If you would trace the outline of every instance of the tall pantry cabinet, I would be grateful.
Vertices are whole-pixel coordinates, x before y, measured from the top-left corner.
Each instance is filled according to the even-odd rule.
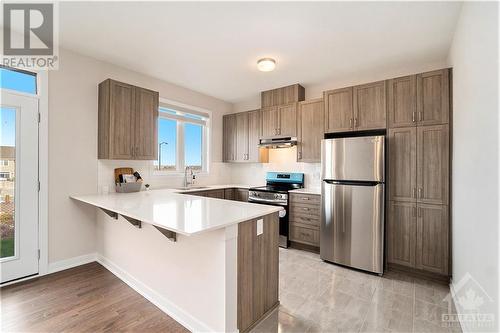
[[[449,197],[450,157],[449,112],[450,99],[449,82],[449,69],[436,71],[388,80],[388,173],[388,186],[389,192],[387,213],[387,261],[390,266],[402,266],[413,269],[445,276],[449,275]]]

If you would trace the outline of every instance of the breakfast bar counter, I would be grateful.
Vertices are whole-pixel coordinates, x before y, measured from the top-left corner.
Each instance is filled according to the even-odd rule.
[[[76,195],[71,197],[77,205],[88,204],[97,208],[97,218],[96,251],[97,261],[177,321],[191,331],[247,332],[278,306],[278,274],[279,212],[281,207],[203,197],[182,193],[178,190],[165,189],[128,193],[118,193],[87,195]]]

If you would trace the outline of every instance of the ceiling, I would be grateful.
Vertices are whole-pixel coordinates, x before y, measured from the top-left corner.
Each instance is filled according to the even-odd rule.
[[[181,3],[163,2],[94,2],[90,3],[60,2],[60,45],[65,48],[134,70],[231,102],[243,101],[261,91],[298,82],[307,85],[318,84],[336,76],[343,76],[389,64],[396,66],[434,62],[446,59],[461,6],[458,2],[301,2],[216,2]],[[276,71],[267,73],[258,72],[255,61],[263,57],[274,57],[277,63]]]

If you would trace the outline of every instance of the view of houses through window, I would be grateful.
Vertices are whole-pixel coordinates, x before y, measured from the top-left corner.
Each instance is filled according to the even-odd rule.
[[[190,113],[184,110],[180,111],[162,106],[159,111],[158,130],[158,160],[154,162],[157,170],[169,172],[182,172],[186,167],[190,167],[193,171],[198,172],[206,171],[207,151],[206,147],[207,143],[207,131],[208,115],[201,115],[197,113]]]

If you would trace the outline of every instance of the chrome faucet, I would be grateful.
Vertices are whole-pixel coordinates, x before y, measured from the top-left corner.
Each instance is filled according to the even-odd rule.
[[[184,187],[187,188],[188,186],[193,184],[193,176],[194,174],[192,168],[188,166],[187,165],[185,169],[184,180]],[[188,170],[190,173],[190,181],[188,181]]]

